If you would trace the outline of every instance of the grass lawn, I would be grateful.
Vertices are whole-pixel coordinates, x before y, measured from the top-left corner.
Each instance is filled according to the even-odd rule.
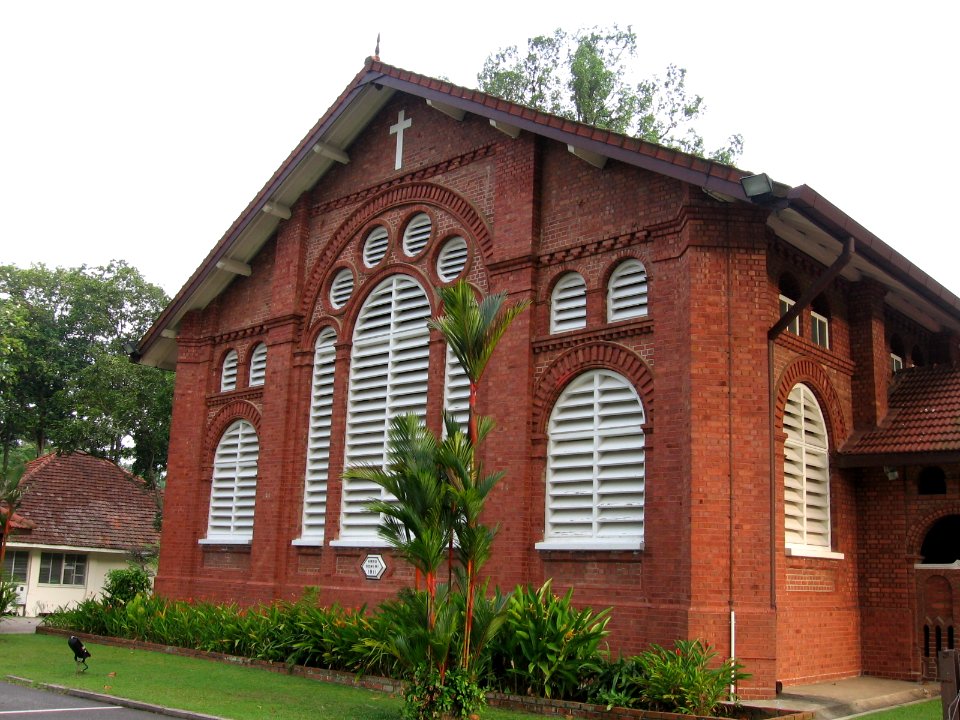
[[[319,717],[343,720],[393,720],[399,717],[401,700],[382,693],[275,673],[260,669],[148,651],[85,643],[92,655],[87,673],[76,674],[72,655],[63,636],[0,634],[0,680],[11,674],[36,682],[66,686],[239,720],[260,720],[265,717],[281,720],[315,720]],[[533,720],[539,716],[488,708],[482,715],[487,720]]]
[[[864,720],[910,720],[939,720],[942,716],[942,701],[938,698],[930,700],[897,707],[888,710],[884,710],[864,716]]]

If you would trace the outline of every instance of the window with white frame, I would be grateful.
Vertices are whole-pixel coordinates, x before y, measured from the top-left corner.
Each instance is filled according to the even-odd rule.
[[[586,286],[583,278],[578,272],[568,272],[561,277],[555,286],[551,295],[551,333],[557,333],[584,328],[586,324]]]
[[[404,275],[395,275],[381,282],[366,299],[359,313],[354,331],[348,394],[344,465],[384,465],[389,425],[394,416],[411,413],[424,416],[426,411],[429,351],[429,331],[427,325],[432,310],[426,293],[416,280]],[[382,541],[377,534],[378,516],[368,511],[365,506],[371,499],[390,499],[380,486],[354,479],[343,479],[340,536],[334,543],[345,545],[381,545]]]
[[[432,223],[430,216],[421,212],[412,217],[408,223],[404,231],[402,243],[404,252],[407,256],[412,257],[417,255],[424,249],[431,237]]]
[[[895,373],[904,368],[904,362],[902,356],[892,353],[890,354],[892,371]]]
[[[4,577],[12,580],[18,583],[27,583],[29,552],[21,550],[12,550],[8,548],[5,555],[2,569]]]
[[[549,420],[546,477],[546,505],[544,541],[537,544],[537,549],[641,549],[644,537],[645,463],[644,409],[637,392],[631,383],[621,375],[608,370],[592,370],[579,375],[564,390],[555,404]]]
[[[315,344],[308,435],[302,526],[300,541],[304,544],[322,542],[324,537],[330,446],[330,439],[335,372],[336,332],[330,328],[326,328],[319,335]]]
[[[231,424],[221,437],[215,451],[207,534],[204,543],[248,543],[252,541],[259,452],[259,441],[254,427],[247,420],[237,420]]]
[[[263,343],[258,343],[254,349],[251,355],[249,381],[249,386],[254,387],[263,385],[265,381],[267,354],[267,346]]]
[[[826,316],[811,310],[811,338],[815,344],[825,348],[829,348],[829,321]]]
[[[87,570],[87,556],[82,554],[52,553],[41,552],[38,582],[42,584],[80,586],[85,586]]]
[[[782,317],[788,313],[793,307],[795,305],[795,301],[786,296],[781,294],[779,297],[779,308],[780,316]],[[790,323],[787,327],[786,330],[796,335],[800,334],[799,314]]]
[[[224,358],[222,366],[220,391],[224,392],[236,390],[238,363],[238,353],[234,350],[230,350]]]
[[[453,416],[463,431],[466,432],[469,418],[469,402],[470,388],[469,379],[461,364],[448,344],[446,354],[444,394],[444,411]]]
[[[630,259],[620,263],[609,278],[607,297],[607,322],[613,322],[630,318],[646,316],[648,312],[647,301],[647,277],[645,269],[642,263],[635,259]]]
[[[802,552],[806,549],[829,551],[831,546],[829,465],[828,460],[829,447],[826,424],[819,404],[812,390],[803,383],[794,386],[788,397],[785,409],[783,424],[786,435],[784,466],[784,491],[785,541],[788,549]]]

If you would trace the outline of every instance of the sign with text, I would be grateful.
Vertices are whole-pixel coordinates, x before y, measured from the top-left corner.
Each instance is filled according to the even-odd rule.
[[[362,563],[362,569],[366,578],[372,580],[379,580],[383,575],[387,567],[381,555],[377,554],[366,555]]]

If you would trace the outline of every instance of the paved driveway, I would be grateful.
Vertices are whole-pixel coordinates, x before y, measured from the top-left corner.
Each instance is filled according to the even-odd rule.
[[[56,692],[31,688],[9,683],[0,683],[0,720],[17,720],[30,718],[36,720],[71,718],[77,720],[158,720],[158,715],[151,712],[135,710],[62,694]]]

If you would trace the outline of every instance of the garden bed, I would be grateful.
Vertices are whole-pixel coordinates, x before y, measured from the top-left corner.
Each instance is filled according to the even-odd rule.
[[[105,645],[118,646],[247,666],[284,674],[290,674],[320,681],[365,688],[396,695],[402,691],[403,683],[395,679],[370,675],[359,676],[353,673],[253,659],[226,654],[120,638],[96,635],[40,625],[36,630],[38,634],[66,636],[75,635],[87,641]],[[489,706],[548,716],[589,720],[695,720],[696,716],[645,710],[615,707],[607,710],[606,706],[572,701],[513,695],[492,692],[486,694]],[[813,720],[814,712],[794,712],[769,708],[725,705],[729,712],[722,717],[743,720]]]

